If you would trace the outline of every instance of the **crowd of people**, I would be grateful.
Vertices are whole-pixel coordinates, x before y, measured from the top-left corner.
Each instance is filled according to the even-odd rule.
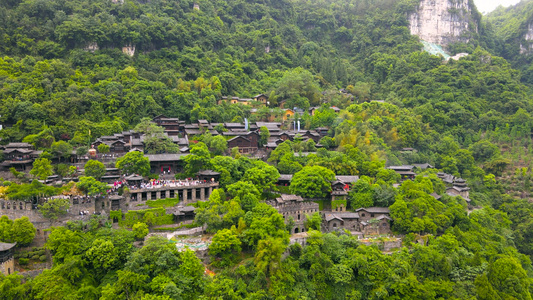
[[[209,183],[207,180],[202,180],[189,178],[184,180],[155,180],[153,179],[148,182],[142,182],[138,185],[132,185],[128,187],[131,189],[149,189],[165,187],[170,187],[191,186]],[[214,179],[211,180],[214,182]]]

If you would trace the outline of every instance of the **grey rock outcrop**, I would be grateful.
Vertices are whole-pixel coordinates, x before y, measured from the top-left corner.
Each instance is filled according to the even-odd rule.
[[[444,46],[454,42],[468,42],[473,32],[477,32],[478,28],[478,24],[472,19],[472,11],[468,0],[421,0],[418,9],[408,16],[411,34],[419,36],[420,40]]]
[[[520,44],[520,54],[529,54],[533,53],[533,24],[529,23],[527,27],[527,30],[523,36],[523,40]]]

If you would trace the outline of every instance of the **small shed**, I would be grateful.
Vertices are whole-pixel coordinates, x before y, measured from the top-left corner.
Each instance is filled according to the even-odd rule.
[[[212,182],[218,182],[220,178],[220,173],[212,170],[202,170],[197,173],[197,175],[201,181]]]

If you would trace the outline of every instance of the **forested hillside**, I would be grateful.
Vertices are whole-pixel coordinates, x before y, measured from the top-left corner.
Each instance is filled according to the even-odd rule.
[[[532,38],[531,33],[533,21],[533,3],[529,0],[524,0],[514,6],[506,7],[500,7],[490,13],[486,17],[486,22],[493,32],[496,46],[495,51],[497,54],[509,60],[515,67],[523,72],[522,81],[532,84],[532,76],[533,68],[531,68],[531,40]]]
[[[531,2],[492,13],[469,44],[451,44],[450,52],[470,52],[465,58],[447,61],[422,51],[421,41],[409,33],[407,15],[418,7],[418,0],[211,0],[124,0],[0,0],[0,77],[0,143],[25,142],[44,152],[38,160],[44,166],[31,175],[62,173],[77,173],[60,163],[53,170],[49,160],[91,145],[96,138],[130,129],[149,129],[149,120],[160,114],[190,123],[206,120],[215,123],[252,121],[283,121],[281,108],[301,108],[304,113],[285,122],[283,131],[299,120],[305,129],[326,128],[327,135],[317,143],[299,138],[281,143],[262,160],[252,159],[228,149],[224,137],[207,134],[196,136],[178,179],[194,176],[202,168],[220,172],[220,188],[214,190],[208,201],[196,203],[194,225],[203,226],[213,239],[209,249],[210,265],[206,265],[190,251],[179,252],[166,238],[152,237],[141,243],[151,225],[170,215],[141,214],[140,223],[122,219],[122,211],[110,216],[94,216],[89,222],[73,221],[62,227],[52,227],[45,246],[52,259],[52,267],[29,281],[18,275],[0,276],[0,299],[531,299],[533,274],[532,136],[533,118],[533,68],[529,67],[529,57],[517,54],[523,22],[530,20]],[[389,251],[363,244],[348,231],[321,233],[321,215],[306,216],[307,246],[288,245],[292,228],[278,211],[265,203],[280,192],[318,199],[330,192],[335,175],[360,176],[342,205],[350,210],[365,207],[389,208],[393,233],[403,239],[403,246]],[[20,172],[13,171],[14,181],[0,180],[0,198],[13,199],[58,195],[74,190],[84,195],[105,195],[108,186],[94,179],[106,173],[104,164],[94,166],[95,173],[63,187],[46,186]],[[469,200],[445,194],[446,186],[436,173],[443,172],[466,179],[471,190]],[[223,96],[249,98],[258,94],[268,94],[268,108],[216,102]],[[435,166],[406,181],[386,166],[427,163]],[[12,220],[0,218],[0,242],[19,242]],[[279,174],[294,175],[291,186],[275,187]],[[111,229],[114,219],[123,229]],[[266,126],[260,138],[268,141]],[[116,164],[122,171],[123,159]],[[308,108],[318,107],[313,115]]]

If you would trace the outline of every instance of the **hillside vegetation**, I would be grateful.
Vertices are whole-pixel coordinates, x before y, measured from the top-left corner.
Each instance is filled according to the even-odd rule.
[[[299,139],[283,142],[261,162],[232,151],[232,156],[222,156],[226,140],[208,135],[197,136],[186,157],[183,178],[194,176],[201,168],[221,172],[220,189],[214,190],[208,201],[197,204],[195,225],[204,226],[212,236],[207,267],[190,251],[179,252],[165,238],[151,237],[139,248],[132,245],[147,234],[149,225],[169,225],[171,216],[161,207],[125,214],[113,212],[111,218],[133,231],[110,229],[111,221],[104,216],[52,228],[45,246],[53,258],[53,267],[27,282],[19,275],[0,276],[0,299],[462,299],[532,299],[533,206],[531,202],[533,101],[528,57],[515,56],[516,40],[531,7],[527,3],[491,14],[478,36],[466,45],[452,45],[452,49],[470,51],[469,57],[447,61],[421,51],[422,43],[409,33],[407,15],[419,5],[417,0],[340,0],[324,1],[278,0],[127,1],[115,3],[109,0],[5,0],[0,3],[0,121],[7,126],[0,131],[1,143],[27,141],[43,152],[44,178],[53,172],[48,159],[90,145],[96,138],[134,128],[161,113],[190,123],[204,119],[213,122],[267,121],[274,110],[280,120],[281,105],[302,108],[306,113],[296,117],[307,130],[327,126],[329,135],[319,140],[322,147]],[[325,196],[335,175],[360,175],[343,205],[350,210],[374,206],[390,208],[393,233],[403,236],[403,247],[385,253],[377,246],[367,246],[347,232],[319,233],[321,215],[306,216],[307,246],[289,245],[291,223],[263,200],[272,196],[279,174],[295,174],[295,183],[281,189],[312,198]],[[29,184],[21,172],[14,172],[15,182],[0,180],[1,198],[23,199],[75,190],[74,183],[59,189],[35,182]],[[467,180],[471,202],[445,194],[445,186],[435,173],[442,171]],[[216,104],[222,96],[250,97],[261,93],[269,95],[269,107],[252,112],[252,106]],[[437,169],[419,170],[417,178],[400,182],[399,175],[384,166],[430,162]],[[80,178],[79,193],[105,195],[107,186],[89,176]],[[0,220],[0,241],[15,241],[8,217]],[[307,113],[308,107],[321,106],[313,116]],[[136,48],[133,55],[125,54],[122,47]],[[145,158],[143,173],[147,176],[150,164]],[[337,114],[330,106],[341,108]]]

